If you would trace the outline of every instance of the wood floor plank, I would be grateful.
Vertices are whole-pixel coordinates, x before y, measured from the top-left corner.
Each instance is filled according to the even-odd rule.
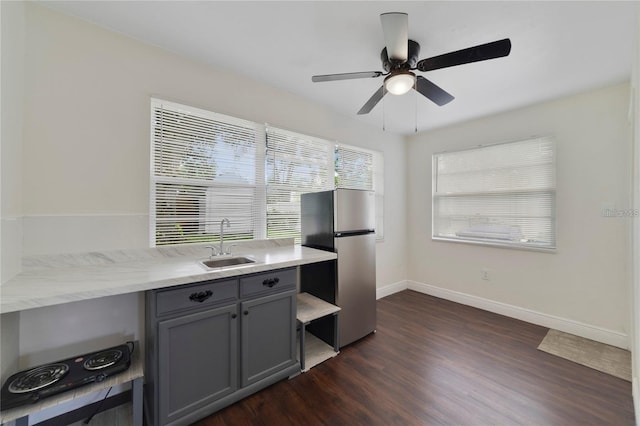
[[[378,300],[378,328],[376,333],[342,349],[339,355],[290,380],[280,382],[196,423],[200,426],[247,425],[512,425],[634,425],[634,414],[630,383],[536,349],[549,329],[408,290]]]

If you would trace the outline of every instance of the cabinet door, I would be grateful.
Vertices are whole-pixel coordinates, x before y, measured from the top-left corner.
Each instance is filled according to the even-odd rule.
[[[159,424],[165,424],[178,419],[194,410],[233,392],[237,389],[238,371],[238,348],[237,335],[238,329],[237,304],[216,308],[159,322],[158,327],[159,351]]]
[[[295,325],[296,307],[296,294],[295,290],[247,301],[241,304],[242,316],[241,373],[242,387],[256,382],[280,370],[296,363],[296,329]]]

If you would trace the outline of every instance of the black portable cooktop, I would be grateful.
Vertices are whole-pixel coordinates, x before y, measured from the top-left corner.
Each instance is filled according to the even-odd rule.
[[[133,342],[114,347],[43,365],[16,373],[7,379],[0,392],[0,409],[4,410],[36,402],[44,398],[88,384],[101,381],[108,377],[124,371],[129,368],[131,361],[131,354],[133,350]]]

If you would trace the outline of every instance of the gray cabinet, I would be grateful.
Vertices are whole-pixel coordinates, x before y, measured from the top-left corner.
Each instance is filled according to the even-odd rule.
[[[238,356],[237,335],[237,304],[185,315],[158,323],[158,363],[161,386],[159,388],[159,423],[166,424],[179,419],[194,410],[236,391],[238,382],[236,373]]]
[[[295,323],[296,305],[296,291],[292,290],[284,293],[267,296],[241,303],[242,314],[242,328],[241,381],[243,387],[259,381],[296,361],[296,338],[295,333],[291,333],[290,326]]]
[[[148,425],[187,425],[216,411],[269,385],[299,372],[299,364],[296,360],[295,335],[296,289],[296,268],[291,268],[227,279],[216,280],[146,292],[146,325],[145,412]]]

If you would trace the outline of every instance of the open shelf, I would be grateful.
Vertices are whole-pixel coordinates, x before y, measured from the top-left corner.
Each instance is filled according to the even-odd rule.
[[[341,310],[341,308],[316,297],[308,293],[299,293],[297,296],[297,320],[304,324],[307,324],[316,319],[322,318],[322,317],[333,314]]]
[[[334,349],[334,348],[307,331],[305,334],[304,353],[305,351],[305,367],[301,370],[305,372],[323,362],[339,354]],[[300,346],[298,340],[298,358],[300,361]]]
[[[300,361],[302,371],[305,372],[314,366],[328,359],[337,355],[338,351],[337,320],[337,316],[341,308],[325,301],[308,293],[304,292],[297,295],[297,319],[300,325],[300,332],[298,338],[298,358]],[[306,326],[313,321],[330,315],[336,316],[334,326],[333,338],[334,346],[330,346],[322,340],[310,333],[306,331]]]

